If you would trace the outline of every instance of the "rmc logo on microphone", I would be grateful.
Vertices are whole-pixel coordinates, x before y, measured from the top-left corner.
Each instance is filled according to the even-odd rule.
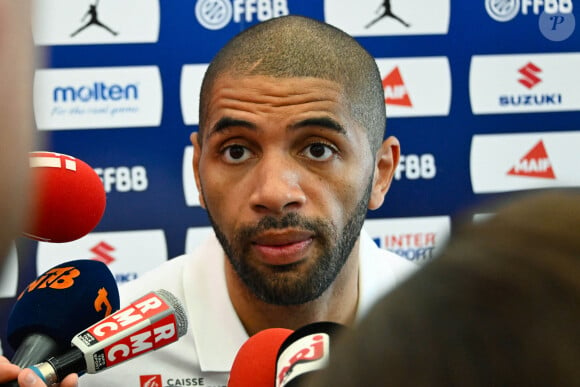
[[[79,334],[73,339],[72,343],[80,348],[85,348],[84,352],[91,352],[93,361],[90,366],[89,371],[96,372],[176,341],[178,337],[177,325],[173,309],[163,299],[152,292],[106,318]]]

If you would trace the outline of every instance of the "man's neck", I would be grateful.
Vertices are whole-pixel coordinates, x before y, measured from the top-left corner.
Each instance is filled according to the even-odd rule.
[[[294,330],[308,324],[318,321],[330,321],[346,325],[352,325],[356,317],[359,293],[358,275],[359,269],[358,242],[354,246],[353,251],[335,280],[323,294],[317,299],[301,305],[282,306],[267,303],[257,298],[245,285],[238,276],[226,257],[225,266],[226,282],[230,299],[243,325],[250,336],[262,330],[270,328],[285,328]]]

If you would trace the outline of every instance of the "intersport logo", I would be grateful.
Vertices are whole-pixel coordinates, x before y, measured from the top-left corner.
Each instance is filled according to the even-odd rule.
[[[37,45],[119,44],[126,43],[154,43],[158,41],[160,22],[159,0],[33,0],[33,38]]]
[[[157,66],[129,66],[125,67],[97,68],[47,69],[36,70],[34,81],[34,110],[37,127],[41,130],[53,130],[99,128],[144,127],[160,126],[163,101],[160,73]]]
[[[580,132],[544,132],[537,133],[500,134],[494,135],[475,135],[472,139],[470,159],[470,168],[472,188],[474,193],[492,193],[544,188],[573,187],[580,186],[580,176],[577,172],[577,168],[580,163]]]
[[[580,89],[574,80],[578,80],[578,68],[580,68],[580,53],[557,53],[551,54],[484,55],[472,57],[470,69],[469,90],[472,110],[474,114],[528,113],[536,112],[571,111],[580,109]]]
[[[379,247],[386,249],[406,258],[411,261],[422,264],[429,261],[437,256],[447,242],[451,229],[451,224],[450,217],[446,216],[435,216],[431,217],[404,218],[392,219],[366,219],[364,225],[365,229]]]
[[[451,99],[451,75],[448,57],[419,57],[415,58],[381,58],[375,59],[382,77],[386,107],[388,117],[437,116],[445,116],[449,114]]]
[[[77,259],[87,259],[96,260],[107,264],[118,283],[127,282],[136,278],[147,271],[159,265],[167,260],[167,246],[164,232],[160,230],[143,230],[139,231],[107,232],[98,232],[90,233],[84,237],[75,241],[66,243],[51,243],[39,242],[37,252],[37,272],[41,273],[58,264]]]
[[[325,21],[343,30],[353,36],[374,36],[447,34],[450,20],[450,0],[416,0],[412,1],[400,0],[360,0],[355,2],[350,0],[324,0],[324,15]]]

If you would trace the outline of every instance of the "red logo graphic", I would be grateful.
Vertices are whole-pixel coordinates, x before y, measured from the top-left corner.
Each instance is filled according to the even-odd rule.
[[[89,250],[95,254],[96,254],[96,257],[91,258],[92,260],[99,261],[107,265],[109,265],[116,260],[109,253],[115,250],[115,248],[105,242],[101,242],[98,244]]]
[[[518,163],[507,172],[508,175],[552,179],[556,179],[551,163],[549,159],[542,140],[540,140],[527,154],[520,159]]]
[[[542,81],[536,74],[542,72],[541,68],[537,67],[537,66],[530,62],[519,69],[518,72],[523,75],[523,78],[518,79],[518,82],[525,86],[526,88],[530,89],[532,88]]]
[[[162,380],[161,375],[141,375],[140,378],[140,387],[162,387]]]
[[[405,85],[403,81],[398,67],[396,67],[383,79],[382,83],[386,98],[385,97],[385,101],[387,105],[396,105],[400,106],[413,107]]]

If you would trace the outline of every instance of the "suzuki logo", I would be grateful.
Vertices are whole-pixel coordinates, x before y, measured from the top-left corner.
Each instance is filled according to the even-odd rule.
[[[542,72],[541,68],[537,67],[537,66],[530,62],[524,66],[517,71],[524,76],[517,81],[526,87],[526,88],[530,89],[537,85],[542,80],[535,74]]]
[[[107,265],[109,265],[116,260],[109,253],[115,250],[115,248],[105,242],[101,242],[89,250],[97,255],[91,260],[99,261]]]

